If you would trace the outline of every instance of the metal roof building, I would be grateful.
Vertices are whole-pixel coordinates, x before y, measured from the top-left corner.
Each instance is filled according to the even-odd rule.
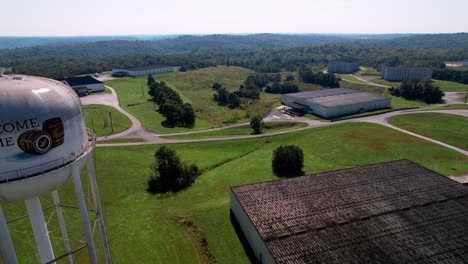
[[[354,73],[358,71],[359,71],[360,61],[357,59],[340,59],[338,60],[332,60],[328,61],[328,67],[327,69],[329,73],[334,73],[345,74]]]
[[[133,77],[142,76],[150,74],[156,74],[161,73],[170,72],[174,71],[175,67],[174,66],[164,65],[155,65],[151,66],[147,66],[139,67],[128,68],[112,69],[112,76],[124,77],[127,76]]]
[[[305,92],[287,94],[281,95],[281,104],[300,110],[324,117],[329,118],[354,114],[362,112],[377,110],[391,107],[391,98],[386,97],[362,91],[350,89],[338,88],[327,89]]]
[[[89,92],[95,92],[104,91],[104,83],[89,76],[84,76],[82,77],[75,77],[67,78],[62,81],[66,84],[67,84],[73,88],[78,95],[84,95],[88,93]]]
[[[429,80],[432,78],[433,70],[430,68],[403,67],[402,67],[383,67],[381,73],[381,78],[385,80],[392,81],[402,81],[411,79],[424,80]]]
[[[396,161],[282,180],[239,186],[231,188],[231,216],[235,225],[240,227],[240,236],[244,236],[259,263],[453,263],[468,263],[468,187],[407,160]]]

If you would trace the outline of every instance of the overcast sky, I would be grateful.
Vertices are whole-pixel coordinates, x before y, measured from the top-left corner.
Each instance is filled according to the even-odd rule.
[[[2,23],[0,30],[0,36],[53,36],[110,35],[169,34],[246,33],[437,33],[468,32],[468,0],[317,0],[192,0],[81,0],[0,0],[0,11]]]

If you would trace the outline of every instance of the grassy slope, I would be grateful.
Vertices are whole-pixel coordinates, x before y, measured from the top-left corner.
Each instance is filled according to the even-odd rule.
[[[99,105],[84,105],[84,114],[87,127],[93,129],[97,136],[105,136],[121,132],[131,127],[131,123],[129,119],[124,115],[118,111],[114,108],[109,106]],[[112,117],[113,131],[112,131],[110,123],[109,112],[111,112]]]
[[[139,119],[146,128],[154,132],[161,133],[181,132],[195,130],[205,129],[213,127],[215,126],[198,118],[196,120],[196,125],[193,129],[177,127],[176,128],[166,127],[161,124],[165,119],[162,115],[157,112],[157,106],[155,107],[153,103],[149,101],[150,97],[147,92],[146,81],[146,76],[135,78],[124,78],[106,82],[106,84],[114,88],[118,94],[120,106]],[[182,96],[185,102],[190,102],[186,97]],[[143,93],[141,88],[143,85]],[[156,75],[157,78],[160,75]]]
[[[468,85],[463,84],[455,82],[445,81],[441,80],[437,80],[433,79],[433,84],[434,84],[440,87],[442,91],[447,92],[467,92],[468,90]]]
[[[468,118],[454,115],[437,113],[417,113],[419,114],[414,114],[395,116],[390,119],[390,123],[403,129],[452,145],[463,149],[468,150],[468,142],[467,138],[468,132]]]
[[[468,158],[458,153],[429,142],[374,124],[362,123],[349,123],[267,138],[271,143],[265,144],[266,138],[215,142],[172,145],[185,161],[197,163],[201,168],[207,168],[221,161],[238,157],[244,153],[258,149],[254,152],[206,172],[199,177],[191,188],[170,197],[159,198],[146,194],[145,189],[153,154],[158,147],[152,145],[128,147],[100,148],[96,149],[96,160],[99,186],[114,263],[142,263],[150,261],[154,263],[202,263],[206,262],[200,245],[186,226],[180,224],[180,218],[191,219],[207,238],[208,245],[219,263],[249,263],[247,258],[229,220],[229,190],[230,186],[276,179],[271,170],[271,158],[273,150],[281,144],[294,144],[301,147],[305,154],[305,166],[304,171],[308,174],[400,159],[409,159],[445,175],[468,173]],[[32,254],[28,247],[22,247],[16,243],[21,263],[36,263],[24,257]],[[17,226],[21,230],[13,230],[15,242],[22,241],[28,225]],[[5,206],[5,211],[8,216],[17,214],[18,206]],[[67,192],[62,191],[65,203],[68,195],[73,197],[74,191]]]
[[[453,105],[446,105],[438,107],[431,108],[430,110],[444,110],[461,109],[468,109],[468,104],[455,104]],[[417,110],[420,111],[425,111],[423,110]],[[427,112],[427,109],[426,110]]]
[[[197,115],[196,125],[193,129],[187,128],[174,128],[164,127],[161,123],[165,118],[158,113],[152,103],[148,101],[149,97],[146,86],[146,76],[135,78],[125,78],[106,82],[106,84],[116,89],[119,96],[121,106],[134,115],[142,122],[145,127],[152,131],[159,133],[169,133],[184,132],[198,130],[221,126],[227,123],[236,123],[248,121],[252,115],[259,114],[266,114],[270,106],[279,100],[279,95],[274,95],[262,93],[261,100],[253,103],[249,100],[242,99],[243,109],[236,109],[232,110],[226,107],[219,106],[212,100],[214,92],[211,87],[214,82],[219,82],[230,91],[238,89],[248,75],[253,73],[249,70],[237,67],[218,66],[193,71],[183,72],[176,72],[160,74],[153,76],[158,80],[163,80],[172,88],[179,92],[184,101],[192,104]],[[143,94],[141,88],[143,85]]]
[[[241,135],[249,135],[253,132],[249,125],[237,127],[221,130],[193,134],[179,135],[163,137],[170,139],[193,139],[204,138],[223,137]],[[288,122],[269,122],[265,123],[265,127],[262,133],[266,134],[294,129],[302,127],[305,127],[306,124],[302,123]]]

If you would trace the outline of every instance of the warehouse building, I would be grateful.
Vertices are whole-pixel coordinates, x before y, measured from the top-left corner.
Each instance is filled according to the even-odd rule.
[[[150,74],[154,74],[170,72],[174,71],[175,67],[174,66],[164,65],[154,65],[156,66],[152,66],[138,67],[130,68],[112,69],[112,76],[119,77],[135,77],[142,76]]]
[[[240,186],[231,188],[230,197],[231,220],[241,240],[246,242],[244,246],[259,263],[441,263],[468,263],[468,187],[407,160],[396,161],[294,178]]]
[[[77,77],[67,78],[62,81],[66,84],[67,84],[73,88],[77,94],[81,96],[86,95],[91,92],[97,92],[104,91],[104,83],[89,76],[84,76],[82,77]]]
[[[331,118],[381,109],[391,108],[391,98],[386,97],[358,90],[339,88],[333,89],[324,89],[322,90],[285,94],[281,96],[281,103],[296,110],[320,116],[326,118]]]
[[[383,67],[381,73],[381,78],[388,81],[404,81],[410,79],[424,80],[428,80],[431,79],[433,71],[431,68],[420,68],[400,67]]]
[[[359,71],[360,62],[356,59],[342,59],[340,60],[330,60],[328,63],[328,71],[329,73],[348,74],[354,73],[358,71]]]

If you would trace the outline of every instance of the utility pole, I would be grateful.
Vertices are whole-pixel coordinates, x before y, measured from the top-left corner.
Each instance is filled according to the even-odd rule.
[[[109,111],[109,116],[111,127],[111,131],[114,132],[113,125],[112,117],[112,113],[110,112]]]

